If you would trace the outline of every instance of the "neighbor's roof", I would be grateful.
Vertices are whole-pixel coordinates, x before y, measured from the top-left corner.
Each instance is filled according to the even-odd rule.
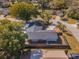
[[[68,59],[68,58],[64,51],[62,50],[46,50],[44,51],[43,49],[43,55],[41,59]]]

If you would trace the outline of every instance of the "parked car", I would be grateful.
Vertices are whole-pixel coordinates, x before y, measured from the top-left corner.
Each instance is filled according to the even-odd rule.
[[[0,14],[1,12],[4,16],[5,17],[8,15],[9,11],[7,8],[0,8]]]
[[[77,24],[77,28],[79,29],[79,24]]]
[[[79,54],[68,54],[69,59],[79,59]]]
[[[31,52],[31,56],[30,59],[40,59],[42,55],[42,51],[39,49],[37,49]]]

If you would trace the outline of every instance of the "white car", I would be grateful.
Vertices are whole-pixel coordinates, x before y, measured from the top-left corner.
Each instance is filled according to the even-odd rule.
[[[31,59],[40,59],[42,55],[42,51],[39,49],[37,49],[31,52]]]

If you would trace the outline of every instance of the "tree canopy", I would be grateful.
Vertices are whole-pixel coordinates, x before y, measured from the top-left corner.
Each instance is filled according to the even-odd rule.
[[[2,57],[9,56],[9,59],[13,59],[11,58],[14,56],[16,56],[15,59],[19,59],[17,57],[20,53],[21,50],[19,50],[23,48],[25,44],[25,40],[27,37],[26,33],[25,35],[24,32],[22,30],[23,25],[22,22],[13,22],[6,19],[2,20],[0,20],[0,49],[5,53],[2,53],[2,56],[0,53],[0,59],[4,58],[2,59],[8,59],[7,57],[5,58]],[[1,54],[1,50],[0,52]]]
[[[52,0],[52,5],[53,3],[54,8],[59,8],[57,9],[61,8],[65,8],[66,7],[65,0]]]

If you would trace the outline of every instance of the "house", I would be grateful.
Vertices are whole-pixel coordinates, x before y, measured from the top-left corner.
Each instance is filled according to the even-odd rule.
[[[50,41],[57,41],[58,37],[57,38],[57,33],[55,31],[49,30],[41,30],[37,31],[32,31],[34,32],[30,31],[32,32],[27,32],[27,33],[29,37],[29,39],[32,39],[34,41],[38,41],[40,39]]]
[[[64,50],[43,50],[43,54],[42,52],[43,56],[39,59],[68,59],[67,55],[65,54]]]
[[[12,0],[0,0],[0,3],[12,2]]]
[[[30,39],[31,43],[36,43],[49,44],[57,44],[55,43],[59,44],[60,43],[59,40],[60,40],[58,36],[57,32],[56,32],[53,30],[41,30],[37,31],[27,31],[28,39],[29,41]]]
[[[7,4],[11,4],[13,0],[0,0],[0,7],[4,6],[2,5],[6,3]]]
[[[45,31],[44,29],[43,31],[44,25],[41,21],[35,21],[31,23],[26,30],[28,36],[28,40],[31,40],[34,44],[34,42],[45,43],[47,44],[52,43],[59,43],[59,39],[60,41],[58,34],[55,30],[56,26],[52,25],[51,25],[46,28],[45,27]],[[48,43],[46,43],[46,42],[47,42]]]
[[[51,50],[47,49],[48,50],[44,49],[32,49],[31,52],[30,59],[68,59],[68,57],[65,53],[64,50],[55,50],[49,49]]]

